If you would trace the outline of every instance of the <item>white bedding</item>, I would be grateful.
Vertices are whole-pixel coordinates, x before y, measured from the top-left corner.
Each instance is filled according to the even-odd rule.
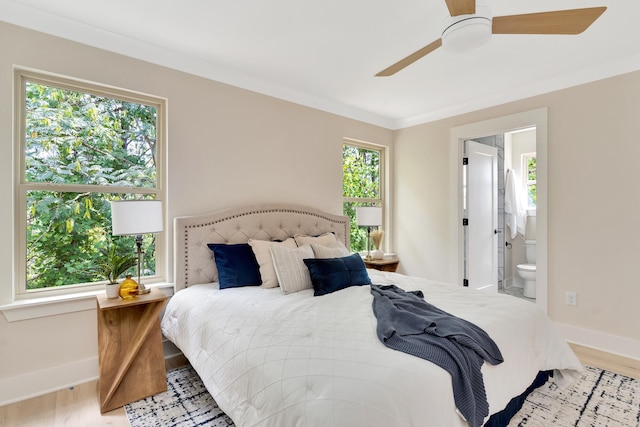
[[[180,348],[196,370],[219,407],[232,418],[238,427],[253,426],[285,427],[290,426],[468,426],[455,409],[450,374],[428,361],[387,348],[378,340],[369,286],[353,287],[320,297],[313,297],[313,289],[285,295],[277,288],[246,287],[218,290],[216,283],[189,286],[171,298],[162,321],[162,332]],[[556,370],[555,381],[572,379],[583,368],[575,355],[557,333],[548,317],[532,303],[506,295],[492,294],[397,274],[368,270],[374,284],[394,284],[408,291],[422,289],[427,301],[450,313],[470,321],[484,329],[498,345],[505,361],[496,367],[484,363],[482,370],[491,414],[501,411],[511,398],[522,393],[541,370]]]

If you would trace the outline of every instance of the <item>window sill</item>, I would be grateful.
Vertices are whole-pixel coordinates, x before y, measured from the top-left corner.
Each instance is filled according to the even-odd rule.
[[[96,296],[104,293],[104,289],[100,291],[96,291],[49,297],[45,297],[26,300],[16,301],[10,304],[0,306],[0,310],[8,322],[12,322],[32,319],[87,310],[92,310],[96,308]],[[173,295],[174,289],[173,283],[165,283],[159,283],[147,284],[146,287],[156,287],[162,289],[167,296]]]

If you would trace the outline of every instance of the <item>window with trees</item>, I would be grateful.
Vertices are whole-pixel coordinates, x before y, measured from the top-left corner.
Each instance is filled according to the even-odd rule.
[[[105,282],[97,264],[112,249],[121,254],[133,254],[135,249],[134,236],[111,237],[110,201],[122,199],[162,199],[164,100],[126,91],[25,70],[16,70],[16,127],[17,131],[16,182],[16,250],[17,298],[27,297],[44,292],[64,293],[89,290]],[[145,253],[142,275],[155,276],[157,262],[164,263],[164,254],[156,251],[155,236],[144,236],[143,249]]]
[[[523,154],[523,160],[524,182],[525,190],[527,197],[527,208],[532,209],[536,209],[536,192],[537,188],[536,181],[537,174],[536,169],[536,154],[534,153]]]
[[[352,252],[366,250],[367,235],[366,229],[358,227],[356,223],[356,206],[379,206],[384,208],[384,190],[383,181],[384,149],[376,146],[354,141],[346,141],[343,146],[343,214],[351,218],[350,229],[350,243]]]

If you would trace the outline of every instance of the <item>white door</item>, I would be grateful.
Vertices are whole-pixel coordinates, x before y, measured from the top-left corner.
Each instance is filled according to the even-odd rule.
[[[466,141],[466,150],[468,159],[467,174],[467,214],[468,224],[466,234],[467,238],[466,269],[469,288],[498,292],[498,264],[497,195],[498,184],[497,177],[497,148],[471,141]]]

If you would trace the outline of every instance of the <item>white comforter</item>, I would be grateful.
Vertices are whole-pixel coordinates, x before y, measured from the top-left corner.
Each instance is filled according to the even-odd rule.
[[[287,427],[292,426],[429,426],[467,426],[454,405],[450,374],[428,361],[387,348],[378,340],[369,286],[353,287],[320,297],[312,297],[312,289],[284,296],[279,289],[252,287],[218,290],[216,284],[202,284],[180,291],[170,300],[162,321],[162,332],[183,351],[222,410],[232,418],[238,427],[253,426]],[[408,291],[422,289],[427,301],[450,313],[473,322],[485,330],[499,346],[505,361],[496,367],[485,363],[482,369],[491,414],[502,410],[511,398],[522,393],[540,370],[556,370],[555,381],[565,381],[575,376],[582,366],[546,315],[533,304],[510,296],[492,294],[395,274],[369,270],[372,282],[378,284],[394,284]]]

